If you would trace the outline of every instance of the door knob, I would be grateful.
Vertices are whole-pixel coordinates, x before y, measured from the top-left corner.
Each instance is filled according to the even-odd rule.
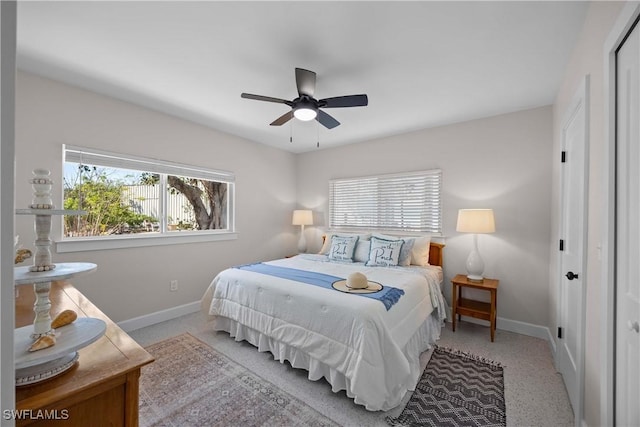
[[[565,275],[569,281],[570,280],[578,279],[579,275],[574,273],[571,271],[570,271]]]
[[[630,331],[635,331],[636,333],[640,333],[640,326],[638,322],[639,321],[633,321],[629,320],[627,323],[627,325]]]

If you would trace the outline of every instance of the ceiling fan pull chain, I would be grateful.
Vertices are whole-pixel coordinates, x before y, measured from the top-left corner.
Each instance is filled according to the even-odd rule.
[[[293,125],[291,121],[290,123],[290,143],[294,142],[293,141],[292,136],[292,129]]]
[[[318,149],[320,145],[319,136],[319,122],[317,121],[316,120],[317,137],[317,147]]]

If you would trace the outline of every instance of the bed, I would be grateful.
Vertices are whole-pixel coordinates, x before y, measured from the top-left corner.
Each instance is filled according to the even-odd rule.
[[[388,247],[391,237],[366,234],[360,234],[351,253],[351,260],[335,259],[330,251],[341,236],[327,236],[335,244],[328,246],[325,240],[321,254],[303,254],[279,260],[230,268],[218,274],[213,280],[202,298],[202,308],[212,318],[214,330],[227,332],[238,341],[246,340],[261,351],[270,351],[280,362],[289,361],[293,367],[307,370],[309,380],[327,379],[334,392],[345,390],[348,397],[371,411],[388,410],[400,404],[407,391],[414,390],[421,374],[419,356],[437,340],[446,315],[446,305],[441,291],[443,251],[444,244],[428,241],[426,252],[419,253],[424,259],[415,266],[416,249],[409,253],[410,265],[379,265],[366,258],[382,239]],[[300,282],[298,276],[272,274],[272,270],[285,273],[294,272],[321,278],[352,278],[353,273],[362,273],[372,283],[381,284],[384,292],[401,292],[401,296],[391,303],[376,299],[375,295],[367,297],[337,290],[335,286],[323,286]]]

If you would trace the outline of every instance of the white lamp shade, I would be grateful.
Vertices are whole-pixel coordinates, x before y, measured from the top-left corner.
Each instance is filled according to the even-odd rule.
[[[458,215],[456,231],[460,232],[477,233],[482,234],[495,232],[495,223],[493,209],[459,209]]]
[[[292,221],[292,225],[313,225],[313,215],[311,210],[294,210],[293,215]]]

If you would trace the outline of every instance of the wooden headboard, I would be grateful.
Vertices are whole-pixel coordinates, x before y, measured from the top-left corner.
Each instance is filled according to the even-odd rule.
[[[446,244],[430,241],[429,260],[429,264],[433,266],[438,266],[443,267],[443,250]],[[324,244],[326,237],[323,233],[322,238],[323,245]]]
[[[432,242],[430,243],[429,258],[429,263],[430,265],[443,267],[443,250],[446,245],[442,243]]]

